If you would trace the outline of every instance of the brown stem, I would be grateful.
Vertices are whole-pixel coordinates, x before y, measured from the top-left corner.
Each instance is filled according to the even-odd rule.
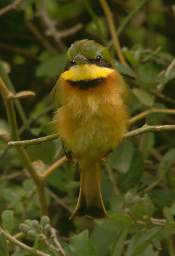
[[[28,145],[33,145],[42,143],[47,141],[54,140],[58,138],[58,135],[56,134],[53,134],[49,135],[42,137],[34,139],[28,140],[15,141],[11,141],[7,144],[10,146],[14,146],[23,145],[27,146]]]
[[[27,251],[28,252],[30,253],[28,254],[39,256],[48,256],[50,255],[39,250],[33,248],[25,244],[18,240],[13,236],[6,231],[0,226],[0,233],[2,233],[6,238],[8,240],[17,246]]]
[[[64,163],[67,161],[67,157],[65,156],[63,156],[63,157],[59,159],[50,166],[44,173],[39,176],[44,180],[49,176],[59,167]]]
[[[22,3],[23,0],[17,0],[12,3],[8,5],[1,9],[0,10],[0,16],[4,15],[9,12],[13,10],[16,10],[18,6]]]
[[[136,129],[125,134],[124,138],[127,138],[139,135],[139,134],[143,134],[144,133],[154,131],[152,132],[157,131],[155,132],[164,131],[169,131],[173,130],[171,131],[175,130],[175,125],[144,125],[143,127]]]
[[[122,54],[121,49],[120,43],[119,41],[117,32],[115,26],[112,13],[109,6],[108,5],[106,0],[99,0],[100,3],[106,17],[109,29],[109,33],[110,32],[113,44],[119,59],[122,64],[127,65],[127,64]]]
[[[155,108],[153,109],[149,109],[141,113],[140,113],[137,115],[133,117],[129,120],[129,123],[130,125],[138,121],[139,120],[144,118],[148,115],[149,115],[153,113],[160,113],[171,114],[175,114],[175,109],[159,109]]]
[[[45,192],[44,187],[44,183],[40,176],[37,172],[33,166],[30,158],[27,152],[23,146],[19,145],[16,148],[23,163],[30,174],[36,186],[40,205],[41,213],[43,215],[47,215],[47,204]],[[16,119],[16,115],[13,103],[13,97],[10,96],[14,94],[7,88],[7,87],[1,78],[0,79],[0,92],[2,95],[4,102],[7,114],[8,120],[11,130],[11,135],[12,139],[17,140],[19,140],[18,128]]]
[[[175,125],[145,125],[140,128],[127,132],[124,137],[125,138],[136,136],[140,134],[152,131],[155,132],[164,131],[168,130],[167,131],[175,130]],[[42,137],[35,139],[30,140],[16,141],[12,141],[7,144],[11,146],[24,145],[32,145],[37,144],[48,141],[56,139],[58,136],[57,134],[53,134],[51,135],[50,135]]]
[[[39,9],[39,15],[41,18],[43,22],[44,23],[47,30],[46,33],[47,35],[52,37],[55,41],[61,50],[64,51],[66,48],[64,42],[63,42],[61,37],[60,36],[59,32],[58,32],[54,21],[51,19],[50,18],[47,13],[45,9],[45,5],[46,1],[44,0],[42,0],[41,3],[41,5]]]
[[[56,50],[44,36],[43,36],[35,25],[35,24],[30,21],[29,22],[28,20],[27,25],[29,29],[35,37],[37,40],[43,47],[52,52],[55,52],[56,54]]]

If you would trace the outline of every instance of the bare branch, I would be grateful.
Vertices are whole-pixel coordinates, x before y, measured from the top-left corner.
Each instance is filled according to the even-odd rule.
[[[49,176],[59,167],[64,163],[67,161],[67,157],[65,156],[63,156],[63,157],[59,159],[50,166],[44,173],[39,176],[44,180]]]
[[[115,49],[119,59],[122,64],[127,65],[127,64],[122,54],[121,49],[120,43],[119,41],[117,32],[115,26],[112,13],[108,5],[106,0],[99,0],[99,1],[101,5],[107,20],[108,25],[110,34],[111,34],[111,38],[112,38],[113,45]]]
[[[17,0],[12,3],[8,5],[1,9],[0,10],[0,16],[4,15],[9,12],[13,10],[16,10],[19,5],[24,1],[22,0]]]
[[[58,31],[57,30],[55,22],[51,19],[50,18],[47,14],[45,8],[45,2],[44,0],[40,3],[42,3],[39,10],[39,15],[41,18],[47,29],[46,31],[46,35],[51,36],[52,36],[55,41],[59,47],[60,49],[64,51],[66,48],[62,40]]]
[[[47,39],[43,36],[35,25],[35,24],[30,21],[29,22],[28,20],[27,25],[29,29],[35,37],[40,44],[45,48],[50,51],[56,52],[56,48],[55,50],[54,48]]]
[[[152,132],[156,131],[154,132],[167,131],[171,131],[175,130],[175,125],[146,125],[142,126],[142,127],[129,132],[125,134],[124,138],[126,138],[136,136],[140,134],[142,134],[148,132]]]
[[[40,205],[41,212],[43,215],[47,215],[47,202],[45,194],[44,184],[42,178],[41,180],[40,176],[35,169],[29,156],[28,153],[23,146],[19,145],[16,148],[21,159],[24,165],[28,171],[32,178],[36,186]],[[18,127],[16,117],[15,109],[13,103],[14,103],[12,97],[11,97],[13,94],[8,88],[2,79],[0,77],[0,94],[2,95],[7,114],[8,121],[11,129],[11,136],[14,140],[18,140],[20,139],[18,131]]]
[[[148,125],[144,125],[143,127],[130,131],[125,134],[124,138],[136,136],[136,135],[152,131],[167,131],[175,130],[175,125],[152,125],[154,126]],[[14,146],[25,145],[25,146],[39,144],[47,141],[54,140],[58,138],[58,135],[56,134],[52,134],[47,136],[46,136],[35,139],[19,141],[12,141],[8,142],[9,147],[10,146]],[[145,116],[145,113],[144,114]],[[133,121],[132,122],[133,124]]]
[[[55,246],[60,254],[63,256],[66,256],[66,254],[62,246],[57,238],[56,231],[53,227],[51,230],[51,236],[55,245]]]
[[[83,26],[83,25],[79,23],[75,25],[74,26],[58,32],[60,37],[62,38],[70,36],[78,32]]]
[[[9,52],[9,51],[13,53],[17,53],[24,56],[25,57],[32,59],[32,60],[36,61],[37,59],[36,55],[35,55],[27,49],[16,47],[15,45],[11,45],[2,43],[0,43],[0,47],[1,49]]]
[[[129,120],[129,123],[130,125],[138,121],[139,120],[144,118],[149,115],[153,113],[158,113],[171,114],[175,115],[175,109],[164,109],[152,108],[154,109],[149,109],[133,117]]]
[[[70,213],[72,212],[71,208],[68,206],[66,204],[63,200],[64,199],[59,198],[58,195],[57,195],[52,191],[48,188],[47,189],[47,193],[53,198],[56,203],[65,209]]]
[[[30,145],[39,144],[47,141],[54,140],[58,138],[58,135],[56,134],[52,134],[50,135],[34,139],[29,140],[17,141],[11,141],[7,144],[10,146],[15,146],[22,145],[26,146]]]
[[[0,233],[2,233],[6,238],[8,240],[17,246],[25,250],[31,254],[33,255],[40,256],[50,256],[50,255],[39,250],[33,248],[25,244],[18,240],[9,233],[6,231],[1,227],[0,228]]]

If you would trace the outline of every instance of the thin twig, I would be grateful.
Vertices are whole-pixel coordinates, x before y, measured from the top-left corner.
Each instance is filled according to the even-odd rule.
[[[153,224],[163,226],[167,223],[167,220],[163,219],[159,219],[151,217],[151,219],[150,219],[152,223]]]
[[[44,187],[44,183],[35,169],[27,152],[23,146],[19,145],[16,148],[18,152],[22,162],[23,162],[26,168],[30,174],[36,186],[40,205],[42,215],[47,215],[47,204],[45,192]],[[16,140],[19,140],[18,128],[16,119],[16,115],[13,103],[13,98],[9,96],[13,95],[13,93],[9,90],[3,80],[0,77],[0,92],[3,98],[7,114],[8,120],[11,130],[11,137]]]
[[[140,128],[136,129],[132,131],[127,132],[124,137],[125,138],[127,138],[139,135],[147,132],[151,132],[152,130],[152,132],[156,131],[154,132],[167,131],[171,131],[175,130],[175,125],[145,125]]]
[[[30,116],[28,120],[28,124],[29,126],[34,122],[40,120],[38,119],[47,114],[52,110],[53,110],[53,106],[49,106],[46,108],[41,112],[33,116]],[[22,125],[19,130],[19,134],[21,135],[25,130],[25,126],[23,125]]]
[[[6,87],[8,87],[11,92],[15,94],[16,93],[13,84],[10,79],[7,73],[2,65],[0,63],[0,76],[3,80],[6,85]],[[14,102],[14,103],[16,107],[20,117],[23,123],[27,130],[29,128],[28,123],[28,119],[24,111],[20,101],[17,98]]]
[[[61,37],[60,36],[59,32],[58,32],[54,21],[50,19],[50,18],[47,14],[45,8],[45,0],[43,0],[42,2],[41,0],[41,5],[39,11],[39,15],[41,18],[47,29],[46,33],[48,36],[52,36],[55,41],[59,47],[60,49],[64,51],[66,48],[63,42]]]
[[[16,239],[16,238],[6,231],[0,226],[0,233],[1,233],[5,236],[7,240],[11,242],[17,246],[25,250],[31,254],[31,255],[42,256],[50,256],[50,255],[39,250],[33,248],[27,245]]]
[[[129,120],[129,123],[130,125],[138,121],[139,120],[144,118],[149,115],[153,113],[158,113],[173,114],[174,116],[175,112],[175,109],[164,109],[152,108],[154,109],[149,109],[141,113],[140,113],[137,115],[133,117]]]
[[[27,49],[20,48],[14,45],[9,45],[8,43],[8,45],[4,43],[0,43],[0,47],[1,49],[9,52],[9,51],[11,52],[20,54],[35,61],[38,60],[36,56],[37,55],[35,55]]]
[[[1,9],[0,10],[0,16],[4,15],[13,10],[16,10],[19,5],[24,1],[22,0],[17,0],[12,3],[8,5]]]
[[[117,32],[115,26],[112,13],[108,5],[106,0],[99,0],[99,1],[101,5],[107,20],[109,29],[111,36],[112,39],[113,45],[115,49],[119,59],[122,64],[127,65],[127,64],[122,54],[121,49],[120,43],[119,41]]]
[[[149,185],[149,186],[144,189],[144,193],[147,193],[157,186],[159,185],[162,180],[162,177],[160,177],[155,180],[157,181],[155,181]]]
[[[56,48],[55,50],[54,48],[47,39],[43,36],[35,25],[35,24],[30,21],[29,22],[28,20],[27,25],[29,29],[35,37],[40,44],[45,48],[50,51],[55,52],[56,52]]]
[[[175,57],[170,64],[168,66],[165,72],[165,77],[167,77],[172,69],[174,68],[175,64]]]
[[[50,166],[44,173],[40,174],[40,176],[43,180],[47,179],[48,175],[49,176],[58,168],[64,163],[67,161],[67,157],[65,156],[63,156],[63,157],[59,159]]]
[[[3,98],[7,97],[8,98],[12,95],[10,94],[14,94],[12,93],[11,92],[5,84],[3,80],[2,80],[0,76],[0,93],[1,93]]]
[[[22,145],[26,146],[38,144],[52,140],[54,140],[58,138],[58,135],[56,134],[52,134],[50,135],[44,136],[39,138],[28,140],[15,141],[11,141],[7,144],[10,146],[15,146]]]
[[[175,253],[174,240],[172,236],[167,239],[167,244],[168,252],[169,256],[175,256]]]
[[[175,125],[151,125],[153,126],[148,125],[144,125],[143,127],[127,132],[124,137],[125,138],[136,136],[143,133],[153,131],[157,132],[162,131],[168,131],[175,130]],[[17,146],[22,145],[26,146],[29,145],[33,145],[40,144],[40,143],[48,141],[57,139],[58,137],[58,135],[56,134],[52,134],[47,136],[46,136],[35,139],[29,140],[15,141],[11,141],[7,144],[9,145],[12,146]]]
[[[55,193],[48,188],[47,187],[47,192],[54,200],[55,202],[56,200],[56,203],[65,209],[70,213],[72,212],[71,208],[68,206],[66,204],[63,200],[64,199],[59,198]]]
[[[39,14],[42,19],[47,29],[46,34],[46,35],[51,36],[52,36],[56,43],[57,43],[61,50],[65,50],[66,48],[64,44],[62,39],[66,37],[70,36],[78,32],[83,26],[83,25],[79,23],[71,27],[64,30],[60,31],[57,30],[55,22],[52,20],[50,18],[47,14],[44,7],[45,2],[44,0],[41,9],[40,7]]]
[[[151,90],[152,93],[158,98],[166,102],[170,103],[175,104],[175,100],[167,96],[160,92],[155,90]]]
[[[7,175],[2,175],[0,178],[0,180],[9,180],[13,179],[13,180],[19,177],[23,177],[25,175],[23,173],[19,172],[14,172],[14,173]]]
[[[66,256],[66,254],[62,246],[57,238],[56,231],[54,228],[51,228],[51,238],[52,238],[56,248],[57,248],[59,253],[63,256]]]
[[[82,29],[83,25],[80,23],[77,24],[71,27],[64,30],[58,32],[60,37],[60,38],[64,38],[72,35],[76,33],[81,29]]]

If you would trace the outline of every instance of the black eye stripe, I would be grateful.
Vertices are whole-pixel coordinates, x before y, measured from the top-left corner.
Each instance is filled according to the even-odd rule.
[[[88,59],[88,63],[91,64],[95,64],[102,67],[109,67],[109,68],[111,67],[111,63],[105,60],[102,56],[98,55],[95,59]],[[75,61],[71,61],[67,63],[65,67],[65,70],[67,70],[71,67],[77,64],[76,63]]]
[[[99,59],[95,58],[97,59],[90,59],[89,62],[93,64],[95,64],[99,66],[106,67],[111,67],[111,64],[103,58],[102,57]]]

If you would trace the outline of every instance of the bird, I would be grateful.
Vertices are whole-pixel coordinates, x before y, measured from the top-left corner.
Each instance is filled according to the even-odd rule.
[[[54,124],[58,136],[71,156],[75,159],[79,166],[80,172],[80,186],[78,200],[75,208],[72,213],[71,217],[86,215],[95,218],[103,218],[108,214],[103,199],[101,189],[101,184],[102,160],[119,145],[127,129],[128,123],[128,113],[126,101],[128,92],[126,83],[120,73],[115,69],[113,60],[107,48],[94,40],[82,39],[71,44],[67,51],[66,58],[66,63],[64,71],[60,75],[56,83],[56,98],[59,102],[60,106],[56,111],[54,117]]]

